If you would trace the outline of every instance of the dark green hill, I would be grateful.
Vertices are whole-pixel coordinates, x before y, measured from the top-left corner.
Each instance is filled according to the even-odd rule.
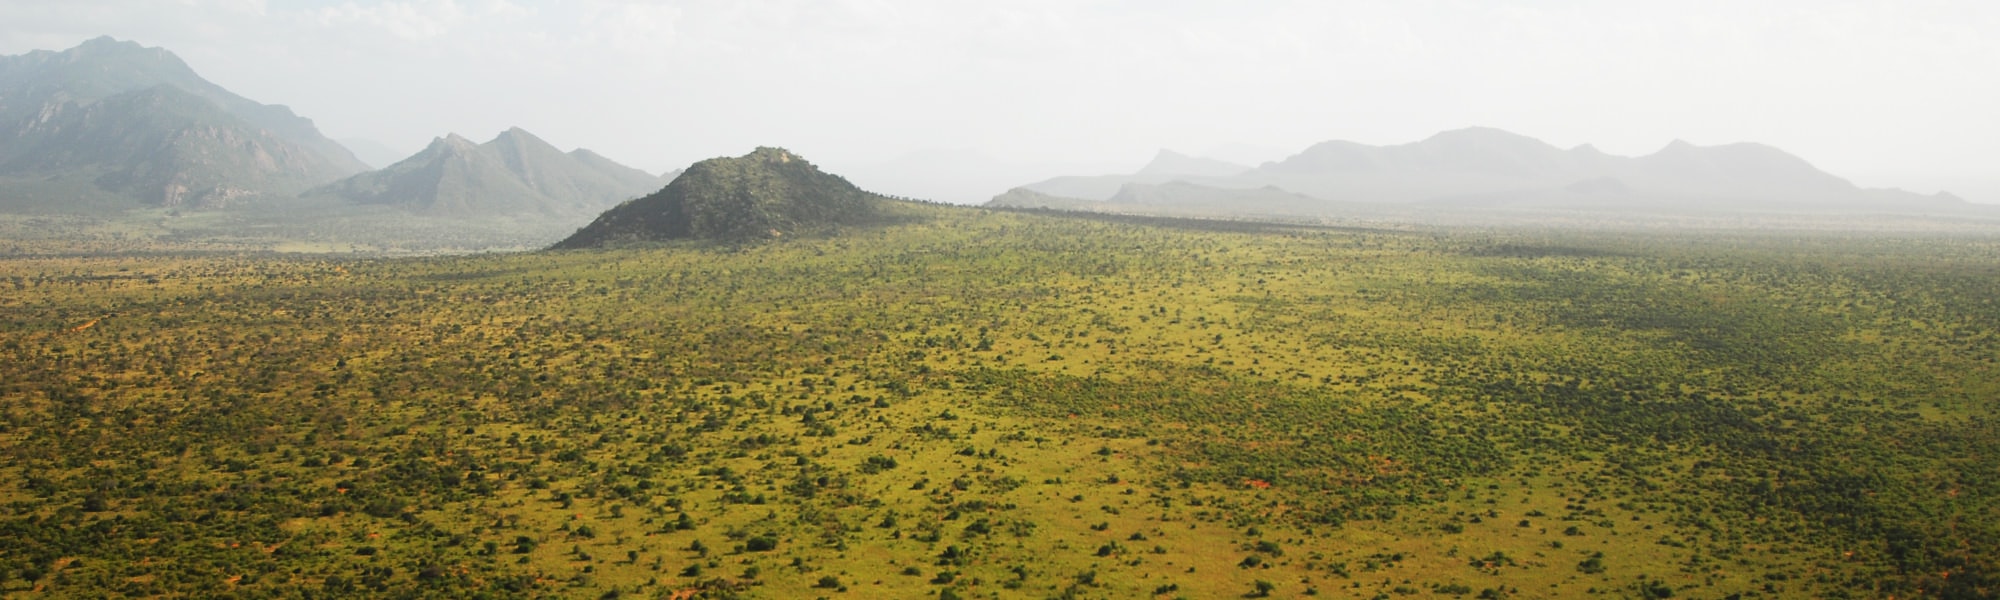
[[[766,238],[866,222],[877,216],[884,198],[859,189],[839,176],[824,173],[807,161],[781,148],[760,147],[745,157],[717,158],[695,163],[658,193],[618,205],[557,245],[556,249],[590,248],[624,243],[688,239],[736,241]]]
[[[383,169],[350,177],[308,192],[308,197],[333,197],[360,204],[390,205],[422,213],[463,216],[535,214],[588,216],[614,204],[659,189],[664,179],[611,161],[584,149],[566,153],[525,131],[515,127],[480,145],[454,134],[438,139],[420,153]]]

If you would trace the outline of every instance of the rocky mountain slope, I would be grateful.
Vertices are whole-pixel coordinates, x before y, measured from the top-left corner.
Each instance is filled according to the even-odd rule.
[[[0,192],[0,210],[58,210],[85,203],[113,209],[139,206],[225,208],[250,198],[284,196],[366,169],[345,148],[321,135],[311,122],[283,107],[253,102],[204,80],[170,51],[100,37],[62,52],[42,51],[0,58]]]

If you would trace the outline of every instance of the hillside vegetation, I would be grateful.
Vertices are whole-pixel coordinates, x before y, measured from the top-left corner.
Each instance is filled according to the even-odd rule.
[[[2000,437],[1992,403],[2000,386],[2000,241],[1990,237],[1409,233],[1149,219],[1092,219],[894,204],[900,224],[737,245],[690,241],[616,250],[397,260],[198,254],[0,259],[0,564],[0,589],[66,596],[871,598],[1576,597],[1974,597],[1992,594],[2000,540]]]
[[[554,247],[562,250],[686,239],[741,242],[868,223],[876,218],[882,197],[861,190],[841,177],[825,173],[807,161],[783,149],[762,147],[743,157],[714,158],[693,164],[657,193],[618,205]]]

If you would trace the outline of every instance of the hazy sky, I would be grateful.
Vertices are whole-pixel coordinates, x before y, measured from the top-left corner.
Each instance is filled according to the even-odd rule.
[[[523,127],[564,148],[585,147],[654,172],[763,145],[784,145],[831,169],[917,163],[907,155],[986,156],[1024,174],[1095,166],[1129,172],[1162,147],[1250,163],[1278,159],[1324,139],[1403,144],[1445,129],[1477,125],[1504,128],[1566,147],[1588,142],[1614,154],[1648,154],[1678,137],[1702,145],[1754,140],[1778,146],[1858,183],[2000,201],[2000,2],[1991,1],[1345,1],[831,0],[772,1],[512,0],[0,0],[0,54],[67,48],[98,34],[169,48],[211,80],[261,102],[289,105],[334,138],[370,138],[409,153],[448,131],[484,141],[509,126]]]

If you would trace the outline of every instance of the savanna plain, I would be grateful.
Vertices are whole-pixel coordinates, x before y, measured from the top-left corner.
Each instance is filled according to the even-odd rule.
[[[1075,598],[1986,597],[2000,578],[2000,371],[2000,236],[1969,234],[1704,233],[1344,229],[897,205],[895,223],[739,245],[690,242],[621,249],[393,259],[158,249],[108,254],[12,246],[0,278],[0,592],[90,597]]]

